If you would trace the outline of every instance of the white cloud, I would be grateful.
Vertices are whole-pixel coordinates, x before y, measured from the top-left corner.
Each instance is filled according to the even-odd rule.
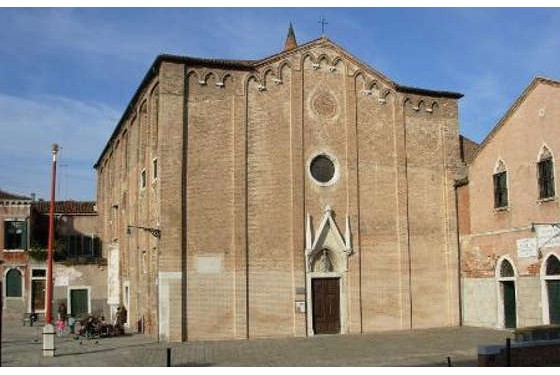
[[[83,102],[67,98],[54,96],[40,96],[25,98],[0,94],[0,137],[2,144],[0,151],[0,173],[2,177],[2,188],[28,194],[33,191],[44,198],[48,197],[50,174],[50,148],[53,143],[58,143],[62,148],[59,155],[59,186],[60,198],[95,199],[95,179],[92,167],[103,148],[119,118],[119,112],[103,104]]]

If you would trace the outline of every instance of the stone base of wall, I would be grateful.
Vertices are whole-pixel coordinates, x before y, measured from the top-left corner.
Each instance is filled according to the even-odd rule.
[[[517,343],[511,343],[510,358],[510,366],[545,366],[560,365],[560,340],[548,340],[546,341],[541,341]],[[506,344],[502,345],[492,345],[480,346],[478,349],[478,367],[500,367],[507,366],[507,361]]]

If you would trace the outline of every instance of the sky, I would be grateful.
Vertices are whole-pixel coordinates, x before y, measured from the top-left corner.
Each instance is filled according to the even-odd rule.
[[[560,80],[560,9],[556,8],[161,8],[0,8],[0,189],[44,199],[49,198],[52,143],[60,144],[56,194],[58,199],[95,200],[96,176],[93,167],[127,105],[156,56],[162,53],[225,59],[259,59],[279,52],[283,47],[289,23],[293,24],[298,43],[302,44],[321,35],[320,18],[323,14],[328,23],[325,27],[326,36],[361,60],[399,84],[430,89],[459,92],[465,95],[459,102],[459,126],[461,134],[478,142],[482,141],[533,78],[539,76]]]

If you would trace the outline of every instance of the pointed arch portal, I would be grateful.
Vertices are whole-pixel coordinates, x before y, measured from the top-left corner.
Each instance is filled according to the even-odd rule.
[[[496,274],[498,283],[498,301],[500,301],[498,304],[498,324],[499,328],[516,328],[517,326],[516,282],[516,274],[512,261],[504,257],[497,263]]]
[[[308,335],[342,333],[347,333],[346,321],[347,309],[347,283],[346,278],[348,263],[348,256],[352,253],[350,236],[349,219],[346,220],[346,232],[343,238],[332,216],[332,209],[328,205],[324,212],[323,218],[317,231],[313,233],[311,229],[311,219],[309,215],[307,219],[305,256],[306,260],[307,306]]]
[[[546,257],[541,266],[541,271],[543,298],[543,320],[545,324],[560,324],[560,260],[556,255],[551,253]]]

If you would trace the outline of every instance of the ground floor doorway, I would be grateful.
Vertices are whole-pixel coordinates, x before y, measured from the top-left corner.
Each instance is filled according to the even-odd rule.
[[[560,324],[560,280],[547,280],[546,283],[548,295],[548,302],[549,312],[550,324]]]
[[[501,281],[503,294],[504,314],[504,324],[505,328],[516,328],[516,308],[515,285],[515,281]]]
[[[315,334],[329,334],[340,333],[340,278],[312,278],[312,297],[313,319],[313,329]]]
[[[31,311],[36,312],[43,312],[45,309],[45,300],[46,280],[33,280],[32,278],[31,285]]]
[[[69,294],[70,300],[70,313],[76,317],[79,318],[88,314],[89,312],[89,293],[88,289],[71,289]]]

